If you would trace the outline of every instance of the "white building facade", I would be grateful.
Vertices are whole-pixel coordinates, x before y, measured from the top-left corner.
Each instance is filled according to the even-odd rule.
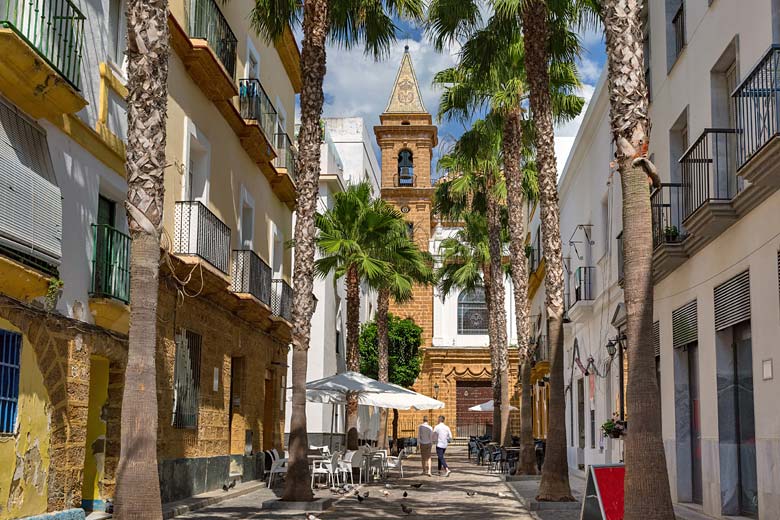
[[[778,275],[780,264],[780,205],[777,139],[780,110],[777,100],[780,18],[777,1],[743,2],[672,0],[648,3],[646,15],[646,70],[650,85],[652,126],[650,152],[664,184],[652,193],[654,260],[654,330],[665,445],[672,495],[676,503],[716,518],[739,516],[777,519],[780,509],[780,422],[775,401],[780,394],[780,383],[773,372],[780,326]],[[621,343],[617,340],[625,317],[620,304],[620,179],[610,171],[611,150],[607,92],[597,89],[560,181],[562,240],[576,243],[579,255],[570,253],[570,296],[576,287],[577,267],[593,267],[588,276],[581,275],[579,288],[590,286],[589,298],[573,304],[567,312],[572,323],[566,326],[567,421],[572,469],[622,459],[621,441],[600,438],[599,426],[615,412],[621,414]],[[590,226],[591,256],[582,254],[583,231],[574,231],[580,225]],[[600,243],[609,240],[607,263]],[[615,354],[611,357],[606,349],[611,339]]]
[[[321,148],[318,212],[324,212],[333,207],[336,195],[351,184],[368,181],[377,195],[380,176],[377,160],[369,141],[362,118],[330,118],[325,120],[324,141]],[[331,274],[324,278],[315,278],[314,289],[317,305],[313,316],[307,374],[307,381],[312,381],[346,371],[346,293],[343,279],[335,280]],[[307,421],[309,442],[313,445],[327,445],[333,437],[333,446],[344,444],[344,406],[314,403],[307,403]],[[376,306],[376,294],[364,284],[361,288],[360,320],[361,324],[373,319]],[[290,429],[291,408],[287,407],[285,419],[285,431],[288,436]],[[288,356],[288,380],[291,380],[291,352]],[[287,390],[287,399],[291,399],[291,391]]]

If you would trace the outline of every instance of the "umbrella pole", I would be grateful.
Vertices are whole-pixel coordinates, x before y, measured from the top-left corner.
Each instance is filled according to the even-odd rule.
[[[331,404],[331,423],[330,427],[329,448],[332,453],[333,451],[333,433],[335,418],[335,404]]]
[[[388,448],[388,453],[390,452],[389,449],[389,444],[387,440],[387,431],[388,423],[389,409],[385,409],[385,420],[383,437],[382,442],[382,446],[387,446]]]

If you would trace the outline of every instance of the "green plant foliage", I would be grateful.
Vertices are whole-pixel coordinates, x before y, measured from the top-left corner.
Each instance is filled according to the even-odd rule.
[[[410,318],[402,319],[392,314],[388,314],[388,325],[389,345],[388,352],[389,378],[390,382],[407,388],[412,386],[420,373],[422,357],[419,351],[422,341],[422,329]],[[362,326],[359,338],[360,360],[360,370],[362,374],[375,379],[378,377],[378,341],[377,326],[375,321],[371,321]]]

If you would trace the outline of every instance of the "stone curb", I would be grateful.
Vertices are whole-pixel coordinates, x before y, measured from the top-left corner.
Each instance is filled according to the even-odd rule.
[[[521,504],[529,511],[556,511],[577,511],[581,510],[582,505],[580,500],[576,500],[572,502],[541,502],[522,496],[513,486],[509,485],[509,477],[505,477],[508,479],[505,483],[506,487],[510,490]],[[534,480],[536,479],[529,478],[523,479],[521,478],[516,481],[525,481]]]
[[[222,492],[222,494],[200,498],[197,496],[182,500],[183,504],[175,502],[163,505],[163,519],[167,520],[187,513],[194,512],[230,499],[237,498],[265,487],[265,482],[261,481],[255,481],[232,491]]]

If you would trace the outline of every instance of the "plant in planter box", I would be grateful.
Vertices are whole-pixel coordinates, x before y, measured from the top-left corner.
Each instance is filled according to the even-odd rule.
[[[617,439],[626,434],[627,428],[627,422],[619,419],[619,414],[615,413],[612,418],[608,420],[601,426],[604,436],[606,436]]]
[[[676,225],[671,225],[664,228],[664,234],[667,242],[676,242],[679,237],[679,230]]]

